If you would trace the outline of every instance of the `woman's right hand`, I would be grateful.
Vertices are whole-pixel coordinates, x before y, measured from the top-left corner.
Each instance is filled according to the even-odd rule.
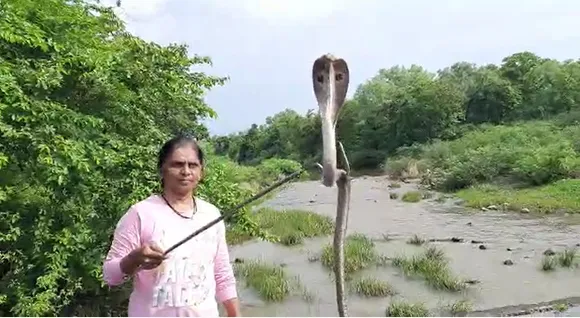
[[[150,243],[142,246],[138,248],[133,251],[134,257],[136,258],[136,262],[140,268],[148,270],[153,269],[159,266],[165,259],[164,252],[159,246],[154,243]]]
[[[166,258],[163,251],[159,246],[154,243],[149,243],[135,249],[128,255],[122,260],[121,265],[122,271],[127,274],[131,275],[137,271],[137,269],[143,269],[148,270],[153,269],[159,266]]]

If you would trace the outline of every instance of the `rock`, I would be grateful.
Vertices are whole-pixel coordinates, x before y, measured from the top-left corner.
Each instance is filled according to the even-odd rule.
[[[281,263],[280,266],[281,267],[283,268],[287,266],[287,264],[285,263]]]
[[[487,211],[489,210],[485,207],[481,207],[481,210],[483,211]]]
[[[309,203],[314,203],[317,201],[313,200],[309,200]]]
[[[240,258],[235,258],[234,263],[244,263],[244,260]]]
[[[530,213],[530,210],[527,208],[522,208],[520,212],[523,213]]]
[[[394,192],[390,192],[389,195],[390,199],[394,199],[393,200],[398,198],[398,194]]]
[[[545,250],[543,254],[543,255],[548,256],[552,256],[556,254],[553,250],[549,248],[550,249]]]
[[[473,244],[480,244],[485,243],[483,241],[473,240],[470,242]]]
[[[320,256],[318,255],[312,255],[308,257],[308,261],[311,262],[316,262],[320,260]]]
[[[503,264],[509,266],[513,265],[514,264],[512,260],[508,259],[504,261]]]
[[[433,193],[431,192],[423,192],[422,194],[422,198],[425,199],[431,199],[433,197]]]
[[[509,251],[513,251],[512,248],[508,248],[505,250]]]
[[[464,238],[452,237],[451,238],[447,238],[437,239],[438,238],[429,239],[429,242],[448,242],[459,243],[464,242]]]
[[[479,249],[481,250],[485,250],[488,248],[486,246],[482,244],[483,245],[479,245]]]
[[[480,281],[478,280],[473,279],[469,280],[466,280],[464,281],[466,284],[473,285],[480,283]]]
[[[473,225],[472,222],[469,222],[465,224],[468,226],[472,226]]]
[[[489,205],[487,208],[487,209],[492,210],[497,210],[498,209],[496,205]]]
[[[375,198],[374,202],[377,203],[378,202]]]

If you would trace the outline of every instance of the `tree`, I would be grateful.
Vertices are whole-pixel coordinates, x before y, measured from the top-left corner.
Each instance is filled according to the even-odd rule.
[[[466,122],[475,124],[490,123],[498,124],[506,120],[517,118],[517,113],[521,104],[521,95],[519,90],[513,87],[510,81],[502,77],[497,71],[488,69],[480,69],[474,76],[474,81],[473,90],[469,93],[465,111],[466,115]]]
[[[458,87],[444,81],[438,81],[434,75],[417,66],[413,66],[409,68],[395,67],[388,70],[381,70],[377,76],[359,87],[354,97],[361,107],[360,121],[360,145],[361,151],[369,149],[387,154],[402,146],[407,146],[417,142],[425,142],[434,138],[446,138],[452,132],[451,128],[459,122],[463,116],[462,94]]]
[[[117,221],[130,205],[158,188],[155,160],[159,147],[173,132],[180,131],[204,137],[208,130],[199,123],[200,119],[214,116],[214,111],[203,102],[203,94],[210,88],[223,83],[225,79],[190,71],[191,66],[212,62],[206,57],[189,57],[185,45],[162,46],[144,41],[127,33],[122,23],[110,9],[80,1],[54,0],[15,0],[0,2],[0,122],[0,248],[0,313],[7,316],[69,315],[89,299],[99,310],[90,315],[123,315],[110,306],[120,302],[110,297],[115,293],[103,288],[101,277],[102,260]],[[249,196],[249,192],[222,178],[226,173],[217,162],[211,163],[200,193],[220,206],[230,206]],[[259,232],[247,216],[236,220],[250,231]]]
[[[519,52],[506,57],[500,65],[489,64],[480,66],[467,62],[457,62],[432,74],[416,64],[409,67],[397,66],[379,70],[377,75],[358,86],[352,99],[347,101],[340,113],[337,123],[337,134],[348,152],[352,167],[356,169],[377,169],[387,157],[399,152],[397,148],[410,146],[420,143],[428,143],[437,139],[455,139],[480,124],[498,124],[524,120],[546,118],[576,110],[580,102],[580,62],[571,60],[563,62],[542,58],[530,52]],[[321,142],[317,111],[310,111],[304,116],[286,110],[269,118],[265,124],[260,126],[259,132],[253,130],[230,136],[231,144],[229,151],[238,154],[241,135],[247,140],[251,139],[256,150],[245,162],[256,164],[264,159],[276,157],[296,159],[309,166],[319,158],[317,147]]]

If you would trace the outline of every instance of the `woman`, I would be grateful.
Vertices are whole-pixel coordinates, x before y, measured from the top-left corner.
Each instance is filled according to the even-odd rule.
[[[194,139],[186,137],[176,137],[165,143],[159,154],[158,165],[163,191],[162,195],[153,195],[131,207],[117,224],[112,244],[103,266],[103,276],[108,285],[115,286],[132,277],[134,287],[129,301],[128,316],[219,316],[216,300],[222,303],[229,317],[240,316],[235,280],[229,258],[228,248],[225,239],[225,227],[222,221],[164,256],[163,251],[220,215],[219,211],[214,205],[194,196],[196,188],[202,177],[204,160],[203,152]]]

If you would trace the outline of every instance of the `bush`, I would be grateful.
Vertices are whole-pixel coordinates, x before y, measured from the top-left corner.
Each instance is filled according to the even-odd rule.
[[[437,142],[423,147],[421,158],[417,163],[419,173],[423,175],[424,182],[438,189],[445,190],[456,190],[479,183],[490,182],[502,177],[528,185],[540,185],[568,177],[577,177],[580,173],[580,162],[578,138],[580,134],[580,129],[573,127],[562,128],[548,122],[530,122],[508,126],[483,126],[467,133],[461,138],[451,141]],[[406,171],[407,167],[414,159],[405,157],[387,161],[387,172],[395,176],[403,175]]]
[[[419,177],[423,175],[427,172],[428,167],[428,163],[424,160],[418,160],[411,157],[400,157],[400,158],[388,160],[384,163],[385,168],[385,172],[392,178],[400,178],[404,179],[409,178],[415,178]]]
[[[368,149],[370,150],[356,151],[351,154],[346,154],[349,156],[349,160],[351,165],[351,168],[356,170],[375,169],[379,168],[384,160],[385,156],[385,152],[383,151]]]
[[[262,182],[271,182],[271,180],[277,180],[287,176],[302,169],[302,165],[296,161],[287,159],[271,158],[263,161],[257,166],[257,170],[259,178]],[[308,172],[304,171],[300,177],[303,178],[308,178]]]

